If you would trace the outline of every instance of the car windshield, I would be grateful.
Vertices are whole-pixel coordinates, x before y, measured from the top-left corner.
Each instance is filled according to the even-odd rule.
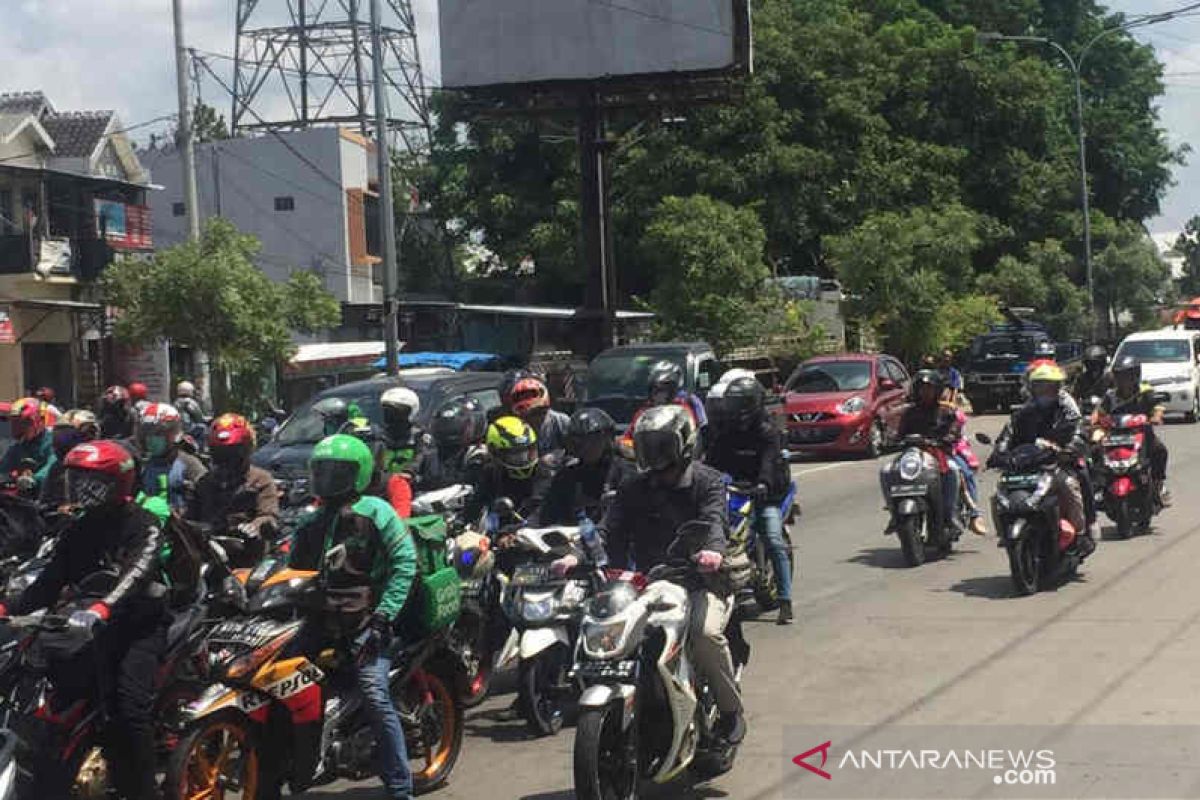
[[[592,362],[587,379],[587,391],[589,399],[616,397],[644,398],[648,393],[648,374],[651,367],[660,361],[666,360],[674,363],[686,370],[685,362],[683,354],[668,355],[664,353],[646,354],[635,354],[624,353],[599,357]]]
[[[976,341],[976,345],[973,349],[976,356],[986,358],[1002,358],[1029,357],[1033,355],[1036,340],[1030,337],[1020,336],[989,336]]]
[[[871,366],[869,362],[861,361],[848,361],[846,362],[823,362],[806,365],[789,382],[788,391],[802,394],[813,393],[861,391],[869,387],[871,378]]]
[[[315,400],[337,397],[343,400],[349,405],[357,405],[361,414],[377,425],[381,424],[380,396],[387,385],[354,393],[322,395],[306,404],[289,418],[281,427],[276,441],[282,445],[313,444],[324,438],[324,419],[312,409]],[[429,408],[430,395],[427,389],[415,389],[421,401],[422,408]]]
[[[1126,356],[1133,356],[1146,363],[1186,363],[1189,359],[1189,346],[1187,340],[1177,339],[1159,339],[1155,340],[1146,340],[1128,341],[1123,344],[1114,358],[1115,362]]]

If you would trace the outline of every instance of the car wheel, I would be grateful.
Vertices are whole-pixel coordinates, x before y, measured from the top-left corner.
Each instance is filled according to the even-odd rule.
[[[868,434],[867,443],[865,454],[867,458],[874,459],[880,457],[883,453],[885,446],[885,432],[881,422],[878,418],[872,421]]]
[[[1184,415],[1184,422],[1194,425],[1200,417],[1200,394],[1198,394],[1195,387],[1193,387],[1193,397],[1191,410]]]

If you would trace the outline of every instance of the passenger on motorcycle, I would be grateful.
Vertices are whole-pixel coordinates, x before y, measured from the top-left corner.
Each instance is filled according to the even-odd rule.
[[[566,440],[570,417],[551,408],[551,400],[548,388],[540,378],[528,377],[517,382],[510,393],[509,404],[512,414],[528,423],[537,433],[539,455],[562,454],[566,447]]]
[[[578,411],[570,418],[566,438],[566,459],[552,479],[545,499],[537,513],[530,520],[531,527],[578,524],[581,513],[597,523],[601,520],[604,496],[619,486],[626,475],[626,462],[615,455],[616,424],[603,409],[586,408]]]
[[[438,453],[432,437],[414,421],[420,410],[420,399],[413,390],[403,387],[394,387],[384,392],[380,400],[383,422],[377,459],[386,496],[401,518],[411,514],[411,500],[414,492],[432,488],[437,484],[439,472]]]
[[[545,497],[553,476],[551,468],[539,456],[537,446],[537,434],[530,425],[516,417],[506,416],[498,419],[489,426],[486,438],[488,459],[481,469],[476,490],[464,511],[465,519],[475,520],[498,499],[507,498],[512,501],[519,515],[527,519],[537,512]]]
[[[183,438],[182,417],[173,406],[163,403],[150,403],[139,417],[137,438],[142,462],[140,488],[142,496],[138,502],[149,503],[156,498],[159,502],[146,506],[160,515],[160,521],[165,522],[165,514],[172,510],[184,511],[187,507],[190,495],[207,470],[199,459],[179,448]],[[167,506],[160,505],[164,499]]]
[[[1080,478],[1083,467],[1079,461],[1086,449],[1081,437],[1081,418],[1074,403],[1064,403],[1065,372],[1054,363],[1036,368],[1030,374],[1031,399],[1015,411],[997,440],[989,462],[990,467],[1002,465],[1009,450],[1022,445],[1041,444],[1060,450],[1067,456],[1055,474],[1054,482],[1063,519],[1069,521],[1079,535],[1081,556],[1085,557],[1095,550],[1095,540],[1087,519]]]
[[[98,438],[99,431],[95,416],[91,411],[72,409],[60,418],[52,432],[52,446],[54,453],[54,458],[41,485],[39,501],[44,508],[62,510],[66,503],[66,470],[65,459],[68,452],[75,446]]]
[[[58,604],[62,594],[91,574],[115,568],[117,575],[112,593],[69,615],[69,627],[81,635],[96,635],[107,665],[101,673],[112,684],[104,689],[115,698],[116,723],[110,730],[121,732],[106,743],[106,755],[118,794],[128,800],[152,800],[159,796],[155,786],[155,751],[153,710],[156,675],[166,645],[167,617],[164,588],[158,567],[162,533],[155,517],[134,503],[136,469],[133,456],[115,441],[95,441],[77,446],[66,455],[67,503],[73,508],[73,520],[60,537],[49,564],[33,584],[6,607],[0,605],[0,614],[23,614]],[[61,770],[61,763],[43,765],[48,771]]]
[[[790,470],[783,456],[783,437],[779,427],[765,411],[765,390],[755,377],[740,377],[727,384],[710,409],[710,433],[706,450],[705,463],[739,483],[754,484],[756,501],[754,522],[767,545],[778,584],[779,609],[778,624],[784,625],[792,623],[791,580],[790,553],[784,538],[781,505],[791,486]]]
[[[16,400],[10,408],[9,421],[11,435],[14,440],[0,460],[0,481],[14,480],[19,490],[31,493],[36,492],[42,484],[54,461],[53,437],[47,426],[47,418],[40,401],[32,397]]]
[[[1115,386],[1105,393],[1100,406],[1093,414],[1092,421],[1095,425],[1102,417],[1129,414],[1144,414],[1151,423],[1145,429],[1145,445],[1151,468],[1151,474],[1160,494],[1160,501],[1167,507],[1171,502],[1171,496],[1166,487],[1166,479],[1169,451],[1155,431],[1155,427],[1163,422],[1164,407],[1156,400],[1152,388],[1142,382],[1142,369],[1140,361],[1135,356],[1124,356],[1113,365],[1112,374]]]
[[[408,598],[417,569],[416,552],[410,533],[385,500],[364,494],[370,484],[375,467],[373,454],[365,443],[349,435],[333,435],[315,445],[310,463],[312,493],[321,500],[318,510],[297,528],[289,563],[294,569],[322,571],[325,590],[323,607],[312,615],[291,646],[293,652],[314,653],[333,640],[350,651],[358,684],[370,713],[379,754],[380,776],[389,800],[411,800],[413,787],[403,729],[390,693],[391,645],[395,623]],[[284,778],[278,755],[268,751],[264,779],[266,800],[278,800]]]
[[[700,572],[706,576],[706,587],[690,592],[690,643],[697,669],[707,678],[721,715],[717,733],[734,745],[746,734],[742,702],[725,631],[734,609],[734,598],[722,581],[712,580],[721,569],[727,544],[728,518],[724,477],[717,471],[694,460],[697,437],[692,415],[679,405],[672,404],[647,410],[640,416],[633,435],[639,473],[622,484],[600,527],[611,567],[647,571],[666,560],[675,533],[685,522],[700,521],[711,525],[708,541],[694,557]]]
[[[684,387],[684,373],[680,366],[670,361],[662,360],[651,366],[648,373],[648,398],[635,413],[624,435],[632,440],[638,419],[647,409],[670,404],[674,404],[686,409],[691,416],[697,434],[699,443],[708,424],[707,414],[703,402]]]
[[[279,514],[279,492],[270,472],[251,464],[250,458],[255,448],[255,432],[244,416],[226,413],[213,421],[207,436],[212,469],[198,480],[187,514],[188,518],[208,525],[229,535],[238,534],[246,539],[246,553],[261,555],[265,549],[263,537],[273,535]]]
[[[100,399],[98,416],[101,434],[105,439],[122,440],[132,440],[136,422],[136,416],[131,408],[129,394],[125,386],[115,385],[107,388]]]
[[[1111,380],[1106,371],[1109,359],[1106,349],[1101,345],[1096,344],[1088,347],[1085,351],[1083,357],[1084,370],[1076,377],[1073,389],[1073,394],[1077,402],[1082,405],[1086,403],[1092,398],[1103,398],[1111,386]]]
[[[468,397],[459,397],[442,406],[433,417],[431,424],[431,433],[438,451],[439,487],[462,483],[474,485],[477,481],[480,468],[486,457],[484,442],[488,427],[486,414],[478,401]]]

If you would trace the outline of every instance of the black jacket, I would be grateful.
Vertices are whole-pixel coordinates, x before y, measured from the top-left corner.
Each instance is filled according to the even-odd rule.
[[[710,424],[705,462],[713,468],[730,476],[735,482],[761,484],[768,488],[767,502],[773,505],[780,503],[788,492],[791,481],[790,471],[783,457],[783,444],[782,433],[770,419],[763,419],[748,431],[742,431]]]
[[[1081,435],[1081,417],[1077,411],[1059,402],[1047,407],[1042,407],[1030,400],[1013,413],[1008,424],[997,439],[994,453],[1002,454],[1015,447],[1036,443],[1037,439],[1045,439],[1053,442],[1062,448],[1075,450],[1081,453],[1086,450]]]
[[[506,497],[512,500],[518,513],[527,519],[536,514],[548,491],[554,472],[546,459],[540,459],[531,478],[515,478],[497,462],[489,460],[480,467],[476,489],[464,512],[464,519],[476,520],[495,500]]]
[[[898,431],[900,436],[919,435],[945,445],[952,445],[960,435],[956,410],[950,404],[939,403],[933,406],[912,405],[903,413]]]
[[[61,535],[51,560],[37,580],[19,597],[9,604],[10,613],[21,614],[55,605],[64,589],[99,571],[113,569],[118,575],[116,585],[102,601],[112,609],[114,619],[122,615],[160,614],[164,608],[165,588],[161,582],[160,556],[163,534],[156,517],[133,503],[103,513],[94,512],[72,523]]]
[[[587,465],[575,458],[569,458],[553,477],[541,507],[530,522],[531,526],[556,525],[576,525],[580,510],[584,511],[593,521],[600,522],[602,499],[606,492],[617,489],[632,470],[631,465],[614,455],[608,457],[595,465]]]
[[[605,542],[610,565],[616,568],[646,570],[666,560],[668,549],[679,527],[687,522],[702,521],[710,523],[711,529],[703,549],[724,553],[726,549],[728,526],[726,486],[722,474],[698,462],[688,466],[676,487],[664,488],[653,486],[649,474],[638,474],[623,483],[599,528]]]

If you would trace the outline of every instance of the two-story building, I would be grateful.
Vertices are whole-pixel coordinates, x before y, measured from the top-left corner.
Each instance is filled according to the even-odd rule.
[[[151,221],[146,201],[149,178],[114,112],[58,112],[40,91],[0,95],[0,399],[11,399],[43,385],[55,389],[63,406],[92,400],[112,373],[112,349],[108,340],[105,309],[99,300],[94,281],[116,257],[138,258],[152,251]]]

